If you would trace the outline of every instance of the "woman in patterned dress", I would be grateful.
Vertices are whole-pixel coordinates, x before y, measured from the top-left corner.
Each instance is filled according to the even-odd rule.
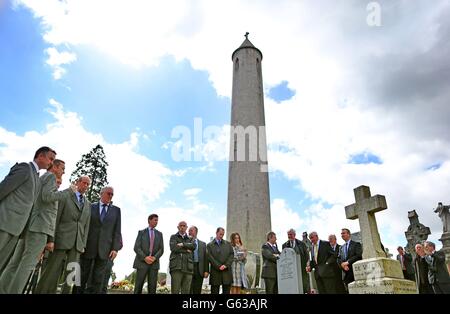
[[[240,237],[239,233],[232,233],[230,239],[234,254],[234,258],[232,264],[231,271],[232,269],[233,281],[232,286],[230,292],[232,294],[241,294],[241,288],[248,288],[247,277],[245,271],[245,266],[247,254],[247,251],[243,245]]]

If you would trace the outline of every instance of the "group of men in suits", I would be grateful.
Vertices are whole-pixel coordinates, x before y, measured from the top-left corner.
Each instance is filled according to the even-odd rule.
[[[120,218],[120,209],[112,204],[113,187],[102,188],[100,201],[91,205],[85,195],[91,183],[89,176],[81,176],[68,188],[62,191],[58,191],[65,169],[65,162],[56,158],[56,152],[48,147],[41,147],[36,152],[32,162],[16,164],[0,184],[0,267],[0,293],[23,293],[29,279],[45,250],[50,252],[48,259],[33,293],[55,293],[62,274],[63,282],[62,293],[70,293],[73,285],[80,285],[77,290],[82,293],[87,283],[91,283],[86,292],[99,293],[104,291],[106,265],[115,258],[122,245]],[[39,172],[42,168],[48,171],[39,178]],[[81,259],[81,273],[78,271]]]
[[[302,273],[303,291],[306,293],[313,290],[307,273],[314,273],[315,280],[317,284],[318,293],[324,294],[348,293],[348,284],[354,280],[352,265],[357,261],[362,259],[362,247],[360,243],[351,240],[351,235],[349,230],[344,228],[341,233],[342,238],[346,243],[341,246],[336,243],[336,235],[329,235],[329,241],[320,240],[318,236],[317,232],[312,232],[308,235],[312,245],[310,254],[306,245],[303,241],[296,239],[296,233],[294,229],[290,229],[287,233],[289,239],[282,245],[282,249],[291,248],[300,256]],[[277,280],[277,261],[280,255],[276,242],[277,238],[275,233],[271,231],[267,235],[267,242],[262,245],[263,268],[262,274],[265,284],[266,293],[270,294],[274,294],[278,293]]]
[[[329,241],[319,239],[317,232],[310,232],[309,237],[312,244],[311,257],[307,266],[307,272],[312,272],[314,269],[314,274],[317,285],[318,292],[322,294],[331,294],[348,293],[348,284],[354,280],[353,270],[352,265],[357,261],[362,259],[362,247],[360,243],[351,240],[351,234],[349,229],[343,228],[341,231],[341,238],[346,242],[341,246],[336,243],[336,235],[329,235]]]
[[[197,226],[191,226],[186,234],[187,224],[184,220],[178,224],[178,232],[172,235],[170,239],[170,252],[169,267],[171,276],[172,294],[182,293],[201,294],[203,281],[208,275],[212,294],[218,294],[222,288],[222,294],[229,294],[232,282],[231,266],[234,256],[233,250],[230,242],[223,239],[225,231],[222,227],[217,228],[215,238],[207,244],[197,238],[198,230]],[[159,219],[157,214],[151,214],[148,218],[148,227],[138,232],[134,248],[136,255],[133,266],[136,270],[135,294],[141,294],[146,280],[148,294],[156,294],[159,265],[159,261],[164,252],[163,234],[156,229]]]
[[[416,255],[414,258],[404,248],[400,246],[397,248],[398,254],[396,258],[399,262],[405,279],[411,280],[416,282],[417,287],[419,294],[450,294],[450,277],[445,260],[445,254],[441,251],[436,251],[434,243],[430,241],[425,241],[422,243],[417,243],[414,248]]]
[[[415,245],[416,257],[412,260],[413,270],[415,276],[413,280],[415,280],[420,294],[450,294],[450,277],[445,260],[445,254],[441,251],[436,251],[435,244],[430,241],[425,241],[424,244],[419,243]]]

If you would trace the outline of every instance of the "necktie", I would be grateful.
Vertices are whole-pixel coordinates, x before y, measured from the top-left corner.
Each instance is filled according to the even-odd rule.
[[[154,239],[154,229],[150,229],[150,256],[153,256]]]
[[[291,240],[291,248],[294,248],[295,246],[295,242]]]
[[[344,247],[344,259],[347,260],[348,258],[348,242],[347,242]]]
[[[199,241],[195,240],[196,247],[194,251],[194,262],[198,262],[199,261],[198,256],[198,242]]]
[[[100,215],[100,219],[102,223],[105,217],[107,212],[106,209],[107,205],[105,204],[102,205],[102,210]]]
[[[83,197],[83,196],[81,193],[79,196],[79,202],[81,207],[83,207],[84,202]]]

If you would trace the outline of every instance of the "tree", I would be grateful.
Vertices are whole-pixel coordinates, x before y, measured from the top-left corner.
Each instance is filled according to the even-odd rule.
[[[100,198],[100,192],[102,188],[108,184],[107,175],[107,168],[108,164],[106,158],[102,145],[98,145],[87,154],[83,154],[81,159],[76,165],[76,169],[72,172],[70,181],[73,182],[81,176],[86,175],[91,178],[91,184],[87,193],[87,197],[90,202],[97,202]]]

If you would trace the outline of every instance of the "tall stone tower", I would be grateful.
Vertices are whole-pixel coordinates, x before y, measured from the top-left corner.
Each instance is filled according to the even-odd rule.
[[[250,251],[260,253],[261,245],[266,242],[266,233],[271,231],[271,224],[267,151],[265,124],[263,84],[261,62],[263,57],[261,51],[254,46],[248,39],[248,33],[246,33],[244,42],[232,53],[233,69],[232,102],[230,142],[230,151],[227,216],[227,236],[234,232],[238,232],[241,236],[245,247]]]

